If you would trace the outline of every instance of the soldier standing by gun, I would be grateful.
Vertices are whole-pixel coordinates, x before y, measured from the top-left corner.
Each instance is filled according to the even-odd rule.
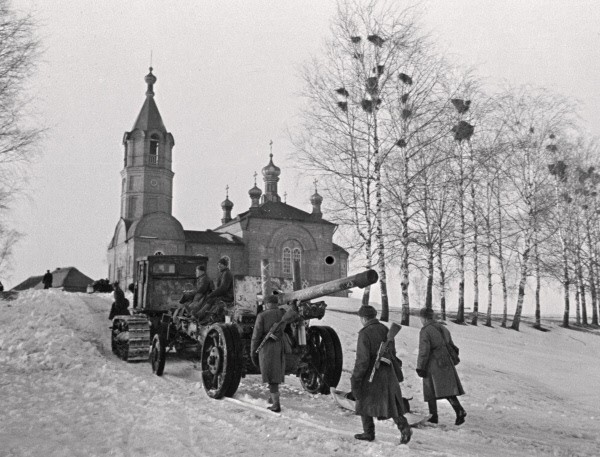
[[[392,418],[401,432],[400,444],[405,444],[410,441],[412,434],[410,426],[404,416],[405,412],[398,378],[392,364],[381,363],[377,369],[373,370],[378,358],[380,347],[387,344],[386,355],[388,360],[394,359],[396,353],[393,338],[387,343],[388,328],[376,319],[377,312],[374,307],[367,305],[361,307],[358,311],[363,327],[359,332],[355,364],[351,379],[352,393],[356,401],[356,414],[361,416],[363,428],[363,433],[354,435],[356,439],[370,441],[375,440],[375,430],[374,417],[381,419]],[[370,378],[373,371],[372,381]]]
[[[274,412],[281,412],[279,384],[284,382],[285,366],[285,357],[283,340],[285,328],[287,324],[295,321],[298,317],[298,309],[296,303],[292,302],[288,311],[278,308],[279,302],[276,295],[270,295],[266,301],[266,310],[258,314],[251,341],[251,355],[253,363],[260,367],[263,382],[269,383],[271,406],[267,408]]]

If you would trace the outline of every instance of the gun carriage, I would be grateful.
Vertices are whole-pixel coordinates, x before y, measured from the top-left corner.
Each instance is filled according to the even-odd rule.
[[[227,307],[226,321],[202,325],[178,306],[184,291],[192,289],[197,265],[206,265],[208,258],[199,256],[149,256],[138,260],[137,281],[137,316],[117,316],[113,324],[113,350],[126,360],[138,360],[149,357],[153,372],[160,377],[164,372],[167,353],[173,350],[179,354],[191,351],[200,359],[203,386],[210,397],[217,398],[234,395],[243,376],[261,373],[260,369],[251,361],[250,344],[256,318],[262,307],[257,295],[260,291],[260,278],[235,277],[235,302]],[[337,386],[342,372],[343,356],[340,340],[335,330],[328,326],[312,325],[312,321],[323,318],[327,306],[324,301],[315,302],[311,300],[355,287],[363,288],[376,282],[379,276],[373,269],[359,274],[294,291],[285,291],[277,295],[281,307],[295,301],[298,308],[299,319],[286,328],[292,342],[292,352],[286,355],[286,373],[298,376],[304,389],[311,393],[329,394],[331,388]],[[119,343],[119,329],[126,326],[130,332],[130,342]],[[147,334],[131,332],[145,325]],[[145,356],[141,351],[145,346]]]

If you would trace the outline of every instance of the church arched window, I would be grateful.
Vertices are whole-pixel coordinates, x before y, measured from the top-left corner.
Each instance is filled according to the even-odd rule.
[[[294,248],[292,252],[292,259],[294,262],[297,261],[301,264],[301,250],[298,248]]]
[[[291,274],[292,250],[288,247],[284,247],[282,255],[283,273],[286,274]]]
[[[152,164],[156,164],[158,163],[159,137],[157,134],[152,134],[150,140],[149,159],[149,163]]]

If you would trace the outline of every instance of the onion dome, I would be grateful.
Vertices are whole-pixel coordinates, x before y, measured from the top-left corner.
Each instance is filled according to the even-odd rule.
[[[323,197],[318,193],[317,188],[317,182],[318,182],[315,178],[314,182],[315,188],[315,193],[310,197],[310,201],[312,205],[313,209],[312,210],[312,215],[317,218],[321,218],[322,214],[321,209],[321,204],[323,200]]]
[[[226,210],[227,209],[231,210],[233,207],[234,205],[227,197],[221,204],[222,209]]]
[[[320,206],[322,204],[323,198],[315,189],[315,193],[310,197],[310,201],[312,205]]]
[[[251,199],[251,208],[255,208],[259,206],[259,204],[260,198],[262,194],[262,190],[261,189],[257,187],[256,180],[257,174],[255,171],[254,176],[254,187],[249,190],[248,193]]]
[[[278,178],[281,173],[281,169],[275,165],[274,166],[273,159],[273,155],[271,152],[270,156],[270,160],[269,164],[262,169],[262,175],[266,178]]]
[[[227,184],[226,189],[226,199],[221,203],[221,207],[223,211],[223,216],[221,220],[223,224],[230,222],[232,220],[231,215],[231,211],[234,205],[230,200],[229,201],[228,194],[229,187]]]
[[[147,90],[146,95],[154,95],[153,86],[156,82],[157,80],[156,76],[152,73],[153,68],[151,67],[149,68],[149,72],[150,73],[145,76],[145,82],[146,82],[148,86]]]
[[[261,195],[262,195],[262,191],[261,189],[257,187],[256,179],[257,175],[256,171],[254,174],[254,187],[250,189],[248,193],[252,200],[253,199],[260,199]]]
[[[256,184],[255,183],[254,187],[249,190],[248,193],[251,199],[260,199],[260,198],[262,194],[262,190],[256,186]]]

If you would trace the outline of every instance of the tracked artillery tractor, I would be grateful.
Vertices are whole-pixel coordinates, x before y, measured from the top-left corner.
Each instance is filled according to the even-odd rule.
[[[179,354],[190,352],[200,359],[203,386],[209,396],[216,399],[234,395],[242,378],[248,375],[259,374],[260,370],[252,361],[250,350],[251,339],[257,315],[262,309],[259,298],[261,294],[261,277],[236,276],[234,283],[235,303],[227,309],[226,322],[216,322],[209,325],[201,325],[180,308],[179,301],[185,291],[193,288],[195,266],[206,264],[207,258],[198,256],[150,256],[138,262],[137,298],[139,315],[135,316],[123,316],[123,320],[139,319],[149,323],[149,338],[146,342],[150,348],[149,357],[153,372],[160,376],[165,371],[166,355],[174,350]],[[355,287],[363,288],[376,282],[379,278],[375,270],[368,270],[363,273],[297,290],[291,290],[292,286],[289,280],[271,277],[269,281],[284,291],[277,295],[281,307],[296,300],[300,318],[286,329],[292,340],[292,354],[286,354],[286,374],[297,374],[306,392],[327,394],[339,383],[343,364],[343,354],[338,334],[330,327],[311,324],[323,317],[327,306],[325,302],[312,300]]]

